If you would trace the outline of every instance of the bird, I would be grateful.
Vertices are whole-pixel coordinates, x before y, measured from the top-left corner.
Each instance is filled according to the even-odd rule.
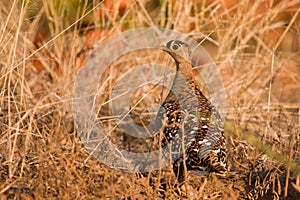
[[[225,176],[227,172],[226,161],[226,144],[223,121],[218,111],[205,96],[196,83],[192,72],[195,67],[188,61],[191,56],[191,49],[189,45],[179,40],[170,40],[164,45],[160,45],[158,48],[169,54],[171,62],[171,68],[175,70],[175,75],[169,93],[163,101],[157,115],[157,119],[162,124],[161,129],[163,137],[161,144],[164,147],[168,146],[167,150],[171,153],[171,160],[173,164],[173,171],[179,182],[185,181],[185,169],[199,175],[206,175],[212,173],[222,176]]]

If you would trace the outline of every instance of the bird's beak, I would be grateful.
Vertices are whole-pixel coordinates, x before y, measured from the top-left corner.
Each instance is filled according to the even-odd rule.
[[[164,45],[159,45],[155,47],[157,48],[157,49],[165,51],[168,51],[167,47]]]

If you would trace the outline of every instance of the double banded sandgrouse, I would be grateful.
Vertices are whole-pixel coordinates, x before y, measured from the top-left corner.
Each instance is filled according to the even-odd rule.
[[[157,118],[163,123],[161,128],[164,138],[162,142],[162,146],[169,144],[169,151],[171,151],[173,166],[173,170],[179,182],[184,181],[184,161],[187,170],[203,175],[214,171],[217,175],[225,175],[227,171],[226,168],[226,150],[223,123],[218,111],[203,94],[195,82],[192,72],[193,65],[185,59],[192,54],[188,44],[178,40],[171,40],[165,46],[158,47],[168,53],[175,62],[170,65],[174,66],[176,73],[173,81],[171,90],[163,102]],[[182,82],[188,82],[188,86]]]

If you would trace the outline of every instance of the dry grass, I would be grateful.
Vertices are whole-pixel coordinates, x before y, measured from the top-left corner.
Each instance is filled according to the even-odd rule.
[[[230,1],[175,1],[139,0],[128,3],[126,8],[120,8],[122,4],[116,3],[107,8],[101,3],[89,4],[84,1],[76,5],[76,1],[25,1],[13,0],[8,5],[7,1],[0,1],[0,176],[0,199],[190,199],[297,199],[300,195],[300,180],[299,175],[300,149],[300,64],[299,56],[300,42],[300,0]],[[89,155],[77,135],[72,114],[72,99],[73,83],[82,58],[93,42],[91,38],[87,41],[83,35],[89,30],[95,30],[106,36],[129,29],[152,26],[173,29],[191,36],[205,47],[215,60],[221,72],[227,96],[227,125],[228,169],[236,174],[229,178],[220,179],[212,175],[208,177],[199,177],[189,173],[185,191],[179,189],[170,166],[144,175],[129,174],[111,169]],[[41,40],[37,35],[43,36]]]

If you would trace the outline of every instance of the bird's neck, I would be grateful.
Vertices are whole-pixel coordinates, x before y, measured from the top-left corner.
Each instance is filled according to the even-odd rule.
[[[194,80],[192,72],[192,67],[190,64],[182,66],[181,67],[179,61],[175,61],[176,63],[176,74],[174,78],[171,91],[168,96],[166,100],[175,101],[175,99],[183,102],[184,103],[183,99],[193,96],[197,98],[199,102],[199,97],[203,96],[202,92],[200,90]]]

